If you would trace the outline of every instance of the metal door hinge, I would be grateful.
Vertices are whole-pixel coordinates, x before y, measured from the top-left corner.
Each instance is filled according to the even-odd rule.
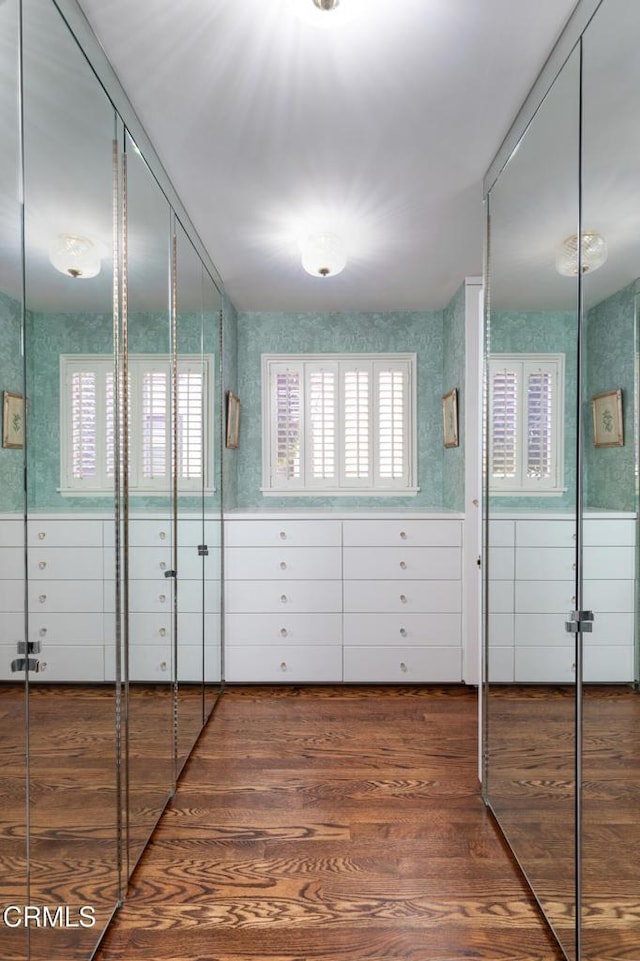
[[[29,654],[36,654],[41,652],[41,641],[31,641],[27,642],[23,641],[17,641],[17,653],[22,655]]]
[[[199,557],[200,556],[208,556],[209,554],[208,545],[204,544],[202,544],[197,547]]]
[[[11,663],[11,670],[13,673],[27,671],[38,673],[44,671],[46,667],[45,663],[36,658],[26,658],[22,657],[14,659]]]
[[[592,632],[594,617],[593,611],[573,611],[569,613],[569,621],[565,622],[565,630],[569,633],[576,633],[580,632],[587,633]]]

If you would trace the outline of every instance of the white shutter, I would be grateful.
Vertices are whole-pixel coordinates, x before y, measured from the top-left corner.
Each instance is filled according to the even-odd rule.
[[[71,447],[72,477],[77,481],[98,480],[98,373],[94,370],[73,370],[70,377],[71,395]]]
[[[165,365],[165,369],[142,370],[140,381],[140,437],[142,468],[142,486],[154,481],[169,482],[170,460],[170,440],[169,429],[170,421],[169,406],[170,400],[169,371]]]
[[[540,369],[536,371],[529,371],[527,375],[527,446],[526,473],[527,477],[539,480],[549,480],[552,475],[552,454],[553,396],[553,378],[550,371]]]
[[[490,374],[490,432],[491,476],[494,480],[515,480],[518,469],[518,379],[518,369],[504,367],[500,368],[493,365]]]
[[[302,378],[300,368],[286,368],[276,365],[273,378],[273,429],[274,448],[272,452],[272,478],[275,486],[285,486],[293,481],[300,482],[302,478],[301,465],[301,416]]]
[[[307,411],[308,415],[308,433],[310,440],[310,454],[308,468],[311,483],[317,483],[321,486],[322,482],[335,481],[336,471],[336,370],[310,366],[306,371],[308,387]]]
[[[390,483],[405,480],[408,471],[407,416],[408,409],[407,396],[407,376],[404,368],[376,369],[378,399],[377,404],[378,474],[380,481]]]
[[[345,369],[343,375],[343,474],[346,483],[362,481],[369,483],[371,478],[371,372],[369,366],[365,368]]]
[[[202,481],[204,468],[204,377],[202,369],[191,369],[179,364],[177,378],[177,412],[178,476],[180,481]]]

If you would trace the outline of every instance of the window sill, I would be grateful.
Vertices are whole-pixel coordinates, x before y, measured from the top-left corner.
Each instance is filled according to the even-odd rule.
[[[382,489],[355,488],[351,489],[339,488],[297,489],[286,489],[260,488],[261,494],[266,497],[387,497],[399,497],[416,496],[420,491],[419,487]]]

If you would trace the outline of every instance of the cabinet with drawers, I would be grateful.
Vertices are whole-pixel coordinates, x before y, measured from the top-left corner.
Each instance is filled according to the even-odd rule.
[[[341,522],[325,518],[316,520],[233,519],[225,521],[225,673],[227,681],[264,682],[333,682],[342,680],[341,616],[342,612]]]
[[[490,604],[490,676],[495,681],[570,683],[575,679],[575,635],[566,632],[565,623],[576,604],[575,524],[569,516],[541,517],[515,515],[509,519],[497,519],[491,526],[496,528],[489,554]],[[585,517],[583,560],[584,608],[595,613],[592,632],[583,634],[584,678],[586,682],[621,682],[633,680],[634,666],[635,519],[632,515],[612,517],[603,513]]]
[[[333,516],[314,519],[247,517],[225,521],[226,678],[230,681],[297,682],[405,682],[461,680],[461,555],[462,527],[460,519]]]

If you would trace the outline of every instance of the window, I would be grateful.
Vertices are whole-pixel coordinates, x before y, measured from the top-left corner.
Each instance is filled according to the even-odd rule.
[[[490,489],[496,493],[547,494],[561,493],[563,489],[563,468],[564,354],[493,354],[489,361],[489,451]]]
[[[60,360],[61,396],[61,492],[77,494],[108,494],[114,487],[115,446],[113,358],[109,355],[62,355]],[[171,382],[171,361],[169,355],[129,355],[129,449],[130,467],[129,488],[132,493],[166,493],[170,487],[172,471]],[[177,364],[176,402],[177,432],[176,459],[179,491],[184,493],[210,490],[212,473],[209,412],[212,393],[212,357],[195,355],[180,355]]]
[[[411,354],[324,354],[304,355],[263,355],[263,492],[283,494],[327,493],[344,494],[368,492],[376,495],[416,493],[414,470],[416,459],[415,416],[415,355]]]

